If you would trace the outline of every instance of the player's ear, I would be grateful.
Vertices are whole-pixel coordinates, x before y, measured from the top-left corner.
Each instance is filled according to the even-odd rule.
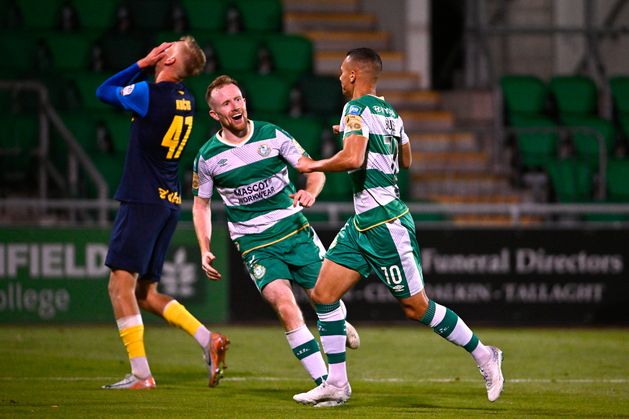
[[[210,110],[208,113],[211,117],[212,118],[217,121],[219,121],[219,117],[217,113],[213,110]]]
[[[164,63],[166,66],[170,66],[174,64],[176,61],[176,57],[173,55],[165,59]]]

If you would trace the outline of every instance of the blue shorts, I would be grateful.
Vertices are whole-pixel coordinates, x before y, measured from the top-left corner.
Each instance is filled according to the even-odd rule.
[[[121,202],[113,227],[107,256],[104,264],[112,269],[120,269],[134,273],[138,273],[140,278],[156,282],[160,280],[164,261],[170,242],[175,231],[179,216],[179,208],[172,208],[160,205]]]

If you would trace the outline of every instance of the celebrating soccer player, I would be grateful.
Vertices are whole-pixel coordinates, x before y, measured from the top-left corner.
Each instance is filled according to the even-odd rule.
[[[382,69],[382,60],[376,52],[368,48],[358,48],[349,51],[341,65],[340,83],[343,93],[349,100],[344,108],[340,126],[343,136],[343,149],[328,159],[316,161],[304,156],[297,162],[297,169],[303,173],[348,171],[353,185],[355,214],[344,225],[328,250],[312,295],[319,318],[322,344],[330,362],[328,380],[308,392],[295,395],[293,399],[300,403],[318,406],[335,406],[345,403],[352,394],[346,370],[344,342],[344,313],[338,300],[362,278],[373,272],[399,302],[407,318],[420,322],[432,328],[436,333],[468,351],[476,362],[485,380],[489,401],[495,401],[502,391],[504,379],[501,371],[502,353],[498,348],[484,345],[460,317],[451,310],[429,299],[425,292],[414,222],[407,206],[400,200],[396,177],[400,162],[404,169],[411,166],[411,144],[398,114],[384,98],[376,96],[376,84]]]

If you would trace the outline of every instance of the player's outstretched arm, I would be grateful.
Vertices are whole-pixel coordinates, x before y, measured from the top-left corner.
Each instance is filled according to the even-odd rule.
[[[306,183],[305,188],[300,190],[293,194],[288,195],[293,199],[293,206],[297,206],[299,202],[304,208],[308,208],[315,204],[316,198],[322,190],[325,183],[325,175],[321,172],[306,173]]]
[[[201,260],[202,268],[206,275],[211,280],[220,280],[222,276],[219,271],[212,266],[212,263],[216,257],[211,251],[210,248],[212,229],[210,200],[194,196],[192,212],[193,212],[193,221],[194,227],[201,253]]]
[[[338,172],[352,170],[360,168],[364,164],[368,140],[365,136],[358,135],[353,134],[345,138],[343,149],[328,159],[318,160],[313,160],[305,156],[300,158],[295,168],[302,173],[321,172]]]

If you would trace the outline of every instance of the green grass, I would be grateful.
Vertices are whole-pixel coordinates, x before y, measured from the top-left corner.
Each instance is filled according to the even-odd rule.
[[[183,332],[169,327],[147,326],[146,345],[152,370],[158,384],[157,390],[136,392],[100,390],[99,386],[120,379],[130,368],[113,324],[109,327],[101,326],[50,327],[26,326],[0,327],[0,417],[144,417],[157,418],[204,417],[249,418],[352,417],[537,417],[610,417],[629,416],[629,334],[627,329],[477,329],[477,333],[485,342],[500,346],[505,352],[504,371],[506,382],[502,397],[495,403],[488,403],[481,376],[465,351],[443,340],[424,327],[358,327],[362,340],[361,349],[348,353],[349,373],[354,395],[347,405],[331,409],[319,409],[298,405],[292,401],[292,394],[310,389],[313,385],[289,349],[282,330],[277,326],[242,327],[224,326],[219,329],[231,338],[232,344],[228,353],[226,377],[217,388],[209,389],[200,351],[195,342]]]

